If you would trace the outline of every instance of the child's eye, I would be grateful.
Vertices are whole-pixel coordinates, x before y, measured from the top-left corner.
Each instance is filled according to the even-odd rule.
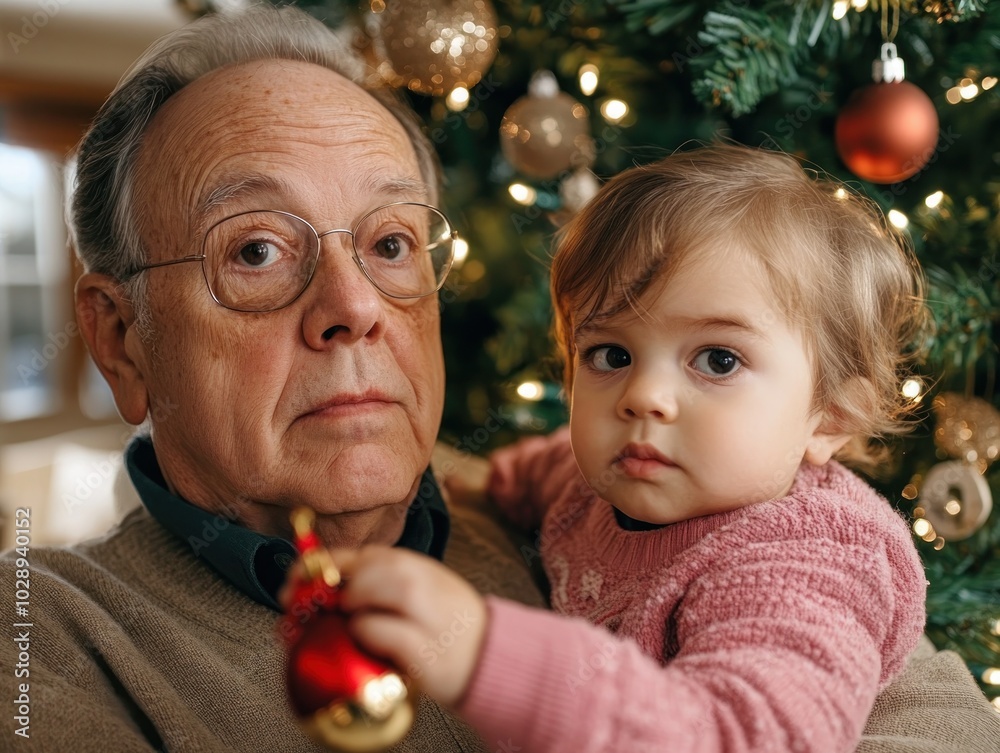
[[[717,377],[734,375],[743,365],[741,359],[731,351],[719,348],[710,348],[699,353],[695,358],[693,364],[696,369],[709,376]]]
[[[589,349],[584,356],[584,361],[597,371],[606,372],[626,367],[631,364],[631,357],[628,351],[621,347],[613,346],[599,346]]]

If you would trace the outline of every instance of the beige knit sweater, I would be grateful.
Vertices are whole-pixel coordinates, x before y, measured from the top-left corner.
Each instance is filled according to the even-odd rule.
[[[0,641],[3,711],[0,715],[0,750],[100,753],[163,750],[187,753],[234,751],[319,752],[319,748],[307,739],[288,710],[283,681],[283,656],[274,632],[276,613],[244,596],[191,554],[190,548],[158,525],[144,509],[137,509],[105,538],[67,549],[31,549],[29,629],[8,627],[18,620],[10,603],[6,640]],[[993,712],[954,653],[930,651],[912,661],[906,673],[883,693],[869,722],[861,749],[867,753],[995,753],[1000,750],[1000,717]],[[453,506],[452,537],[444,560],[482,591],[538,605],[542,599],[523,565],[524,560],[484,507]],[[423,698],[414,730],[396,750],[431,753],[508,750],[502,740],[482,742],[459,720]],[[11,603],[16,589],[17,552],[0,556],[0,582]],[[14,733],[24,725],[17,720],[21,682],[28,684],[28,740]]]

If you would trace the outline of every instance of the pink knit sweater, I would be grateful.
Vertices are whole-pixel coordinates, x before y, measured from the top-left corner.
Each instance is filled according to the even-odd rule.
[[[905,522],[864,482],[834,461],[821,468],[802,465],[788,496],[721,514],[687,520],[652,531],[630,532],[619,528],[610,504],[596,497],[582,480],[564,431],[547,438],[532,438],[494,454],[491,494],[517,523],[540,528],[540,549],[552,587],[554,614],[491,597],[488,602],[490,618],[480,662],[459,711],[478,729],[491,749],[532,753],[785,751],[827,753],[854,751],[876,695],[903,666],[923,630],[926,579]]]

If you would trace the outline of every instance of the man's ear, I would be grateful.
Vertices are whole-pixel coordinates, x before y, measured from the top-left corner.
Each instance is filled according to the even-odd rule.
[[[123,419],[130,424],[139,425],[145,420],[148,408],[148,396],[145,380],[145,362],[138,361],[126,346],[126,338],[129,330],[134,324],[134,312],[131,303],[123,298],[119,290],[121,283],[110,276],[86,272],[76,283],[75,304],[78,321],[82,335],[97,366],[112,390],[117,408]]]

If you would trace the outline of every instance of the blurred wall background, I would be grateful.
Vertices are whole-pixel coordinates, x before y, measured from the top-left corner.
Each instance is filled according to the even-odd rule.
[[[13,545],[13,532],[7,522],[14,507],[31,507],[32,544],[67,543],[104,531],[115,518],[111,495],[120,465],[120,452],[131,430],[119,420],[107,387],[91,362],[76,327],[71,288],[79,272],[67,241],[63,221],[67,157],[97,110],[127,68],[153,40],[191,19],[174,0],[0,0],[0,550]]]

